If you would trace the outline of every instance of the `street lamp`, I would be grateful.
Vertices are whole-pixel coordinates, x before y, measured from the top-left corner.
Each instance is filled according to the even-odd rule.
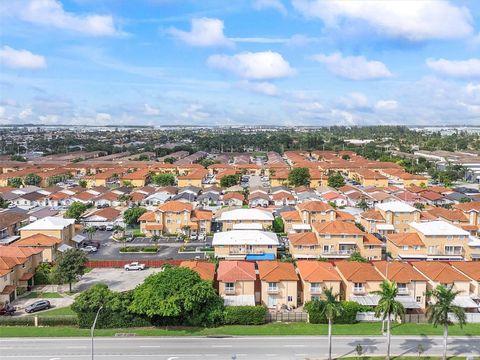
[[[97,312],[93,323],[91,329],[91,359],[94,360],[94,331],[99,314],[103,307],[103,305],[101,305]]]

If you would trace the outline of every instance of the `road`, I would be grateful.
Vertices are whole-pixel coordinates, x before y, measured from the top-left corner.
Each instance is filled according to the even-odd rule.
[[[324,359],[327,351],[327,337],[234,337],[218,338],[196,337],[125,337],[95,338],[95,359],[109,360],[146,359],[166,360],[197,359],[296,359]],[[0,338],[0,355],[1,360],[10,359],[86,360],[90,358],[91,344],[89,338]],[[385,355],[385,337],[360,337],[350,336],[348,337],[333,337],[333,356],[355,356],[354,348],[360,343],[366,354]],[[401,355],[416,355],[417,345],[422,344],[425,350],[424,355],[439,355],[442,351],[442,337],[410,337],[394,336],[392,340],[392,354]],[[449,355],[480,356],[480,337],[451,337],[449,341]]]

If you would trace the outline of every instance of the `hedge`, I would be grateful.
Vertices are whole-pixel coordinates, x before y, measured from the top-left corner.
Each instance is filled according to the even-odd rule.
[[[78,320],[77,316],[73,315],[66,315],[64,316],[44,316],[38,317],[38,326],[78,326]],[[35,316],[11,317],[5,317],[0,317],[0,326],[35,326]]]
[[[341,314],[334,319],[334,323],[339,324],[351,324],[356,323],[356,316],[358,312],[371,311],[371,307],[361,305],[355,302],[349,301],[341,301],[342,310]],[[325,316],[321,311],[322,301],[310,301],[305,304],[304,308],[308,312],[309,316],[309,322],[314,324],[329,323]]]
[[[224,323],[230,325],[258,325],[266,323],[267,308],[263,306],[231,306],[225,308]]]

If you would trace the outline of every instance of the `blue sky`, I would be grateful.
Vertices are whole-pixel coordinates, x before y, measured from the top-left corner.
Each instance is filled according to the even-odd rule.
[[[238,0],[234,1],[220,0],[69,0],[0,0],[0,124],[32,123],[94,125],[133,124],[256,125],[261,124],[294,125],[467,124],[480,125],[480,2],[473,0],[456,1],[418,0]]]

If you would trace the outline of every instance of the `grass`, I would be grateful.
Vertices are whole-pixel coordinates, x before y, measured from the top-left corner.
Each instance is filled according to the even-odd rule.
[[[423,360],[438,360],[443,358],[439,356],[420,356],[422,357],[414,356],[391,356],[390,360],[418,360],[416,359]],[[369,357],[363,356],[356,356],[352,357],[343,357],[339,359],[348,359],[369,360],[385,360],[385,356],[367,356]],[[454,357],[449,357],[446,359],[453,360],[461,360],[466,359],[466,357],[462,357],[452,356]],[[479,358],[475,358],[473,359],[477,359]]]
[[[95,331],[96,336],[112,336],[118,333],[133,333],[139,336],[217,336],[221,335],[242,336],[264,336],[307,335],[327,335],[327,325],[323,324],[291,323],[271,323],[266,325],[250,326],[223,326],[215,328],[191,328],[187,327],[177,328],[138,328],[116,329],[99,329]],[[50,327],[38,328],[22,326],[14,326],[10,327],[0,327],[0,337],[11,337],[15,336],[24,337],[38,336],[43,337],[57,336],[61,337],[70,336],[89,336],[89,329],[82,329],[71,327]],[[359,323],[355,324],[334,325],[333,334],[338,336],[343,335],[381,335],[381,323]],[[428,324],[403,324],[394,327],[392,335],[442,335],[442,329]],[[480,324],[468,324],[462,328],[452,325],[449,332],[449,336],[480,336]],[[70,308],[62,308],[41,313],[45,316],[56,315],[74,315]],[[64,309],[64,313],[53,313],[53,311]]]
[[[31,292],[27,295],[23,297],[28,299],[33,298],[51,299],[58,298],[62,298],[63,296],[58,293],[54,292],[38,292],[32,291],[34,292]]]
[[[76,313],[69,307],[62,307],[58,308],[54,308],[49,310],[39,312],[28,316],[35,316],[35,315],[40,317],[53,316],[65,316],[76,315]]]

